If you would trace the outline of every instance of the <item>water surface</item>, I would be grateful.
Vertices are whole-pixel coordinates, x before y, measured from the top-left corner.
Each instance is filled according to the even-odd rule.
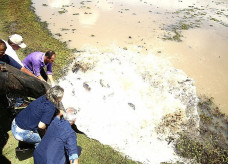
[[[228,114],[228,96],[226,95],[228,90],[228,57],[227,53],[228,41],[228,0],[222,0],[217,1],[208,0],[139,0],[106,0],[88,1],[66,0],[33,0],[37,15],[41,17],[41,20],[47,22],[49,28],[56,38],[67,42],[70,48],[76,48],[79,50],[86,50],[91,47],[95,47],[102,51],[112,51],[113,47],[119,47],[143,54],[152,53],[170,60],[176,68],[182,69],[187,75],[195,80],[198,95],[205,94],[210,97],[214,97],[216,103],[220,105],[222,111]],[[182,35],[181,41],[176,41],[172,40],[175,35],[175,29],[178,34]]]

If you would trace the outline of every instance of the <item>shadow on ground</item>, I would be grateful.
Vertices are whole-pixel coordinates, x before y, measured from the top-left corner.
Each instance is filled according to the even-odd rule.
[[[11,163],[9,159],[2,155],[2,151],[8,140],[9,136],[7,132],[11,129],[11,124],[13,117],[8,109],[8,102],[5,96],[6,95],[0,95],[0,163],[2,163],[6,164]]]
[[[0,132],[0,163],[6,164],[11,163],[10,159],[8,159],[2,154],[4,146],[6,145],[9,138],[8,131],[12,130],[11,129],[11,124],[14,118],[16,113],[12,111],[15,109],[11,107],[9,107],[8,101],[5,95],[0,95]],[[33,150],[29,149],[25,149],[21,151],[16,151],[16,157],[17,157],[19,161],[25,160],[33,156]]]

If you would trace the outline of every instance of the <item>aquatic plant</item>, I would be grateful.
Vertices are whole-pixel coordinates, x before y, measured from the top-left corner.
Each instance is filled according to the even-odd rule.
[[[225,114],[221,113],[217,105],[214,103],[213,98],[208,98],[202,95],[198,104],[198,111],[200,114],[200,121],[201,119],[199,130],[200,133],[199,136],[196,136],[190,132],[185,132],[181,133],[179,139],[175,143],[178,154],[184,157],[192,159],[193,158],[197,162],[204,164],[209,164],[207,163],[215,164],[219,163],[223,164],[228,163],[228,134],[226,133],[228,130],[228,118]]]
[[[165,40],[181,41],[182,35],[180,35],[182,29],[183,30],[187,30],[191,28],[198,28],[201,26],[202,22],[205,18],[205,16],[207,16],[206,19],[220,24],[226,27],[228,27],[228,24],[211,16],[210,13],[203,8],[200,8],[192,6],[188,6],[188,8],[175,11],[171,13],[174,14],[178,17],[177,21],[169,25],[165,25],[167,26],[165,28],[164,26],[165,34],[163,38]],[[224,13],[224,9],[218,10],[220,9],[215,9],[217,10],[216,13],[217,15],[227,17]],[[171,35],[173,33],[176,35]],[[177,29],[179,30],[181,31],[177,31]],[[211,26],[212,28],[212,25],[208,25]]]
[[[67,10],[61,10],[57,12],[60,14],[62,14],[67,12]]]
[[[178,29],[173,29],[173,31],[169,32],[168,33],[164,35],[162,39],[165,40],[175,41],[180,42],[182,41],[181,38],[183,35],[181,35],[181,31],[177,30]]]

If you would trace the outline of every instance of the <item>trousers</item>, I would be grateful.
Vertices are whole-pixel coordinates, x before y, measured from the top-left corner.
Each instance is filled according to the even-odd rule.
[[[36,131],[26,130],[22,129],[19,127],[17,125],[15,121],[15,119],[14,119],[11,126],[12,133],[15,138],[16,139],[20,141],[26,142],[29,143],[35,144],[35,147],[39,145],[38,144],[41,142],[41,138],[38,132]]]

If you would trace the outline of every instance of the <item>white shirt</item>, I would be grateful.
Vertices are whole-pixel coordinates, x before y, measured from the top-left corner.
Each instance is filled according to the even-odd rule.
[[[12,50],[14,49],[8,44],[8,42],[3,40],[6,44],[7,48],[5,52],[5,54],[6,54],[11,57],[16,61],[22,66],[23,66],[22,62],[21,61],[18,57],[18,56],[15,51],[16,50]]]

